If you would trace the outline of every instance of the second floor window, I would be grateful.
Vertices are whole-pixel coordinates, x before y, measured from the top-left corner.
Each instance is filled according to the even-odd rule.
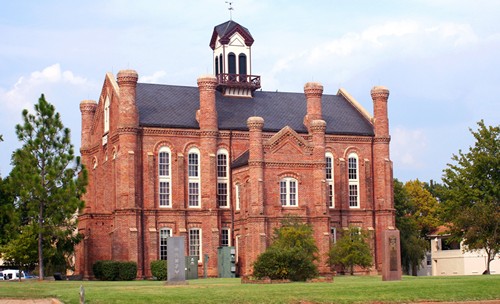
[[[280,201],[282,206],[298,206],[297,180],[293,178],[283,178],[280,182]]]
[[[170,156],[171,154],[169,149],[166,147],[162,147],[158,155],[158,167],[159,187],[158,191],[159,195],[159,207],[171,207],[171,180],[170,163],[171,165]]]
[[[189,149],[188,158],[188,207],[200,207],[200,195],[201,197],[200,188],[200,177],[199,150],[195,148]]]

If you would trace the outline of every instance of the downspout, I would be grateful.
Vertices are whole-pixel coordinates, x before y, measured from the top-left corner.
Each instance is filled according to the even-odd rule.
[[[232,177],[231,163],[232,161],[232,130],[230,130],[229,133],[229,146],[228,157],[230,161],[229,164],[229,172],[230,170],[229,177],[229,189],[232,189],[233,182]],[[231,198],[230,204],[231,226],[231,236],[230,234],[231,239],[231,243],[234,247],[235,243],[234,220],[234,210],[232,197],[233,193],[237,192],[233,191],[232,190],[230,200]]]
[[[141,129],[138,133],[139,147],[140,151],[139,156],[139,163],[136,167],[140,168],[139,173],[139,187],[136,188],[141,191],[140,196],[140,216],[141,238],[141,248],[139,253],[141,257],[142,277],[144,280],[145,276],[145,241],[144,208],[144,190],[143,155],[143,130]]]

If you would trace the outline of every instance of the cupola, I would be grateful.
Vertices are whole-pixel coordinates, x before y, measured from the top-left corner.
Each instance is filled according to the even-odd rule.
[[[251,97],[253,92],[260,87],[260,76],[252,75],[251,62],[251,47],[254,40],[248,29],[242,26],[233,20],[230,20],[219,25],[215,26],[210,42],[210,46],[213,51],[213,61],[214,73],[218,82],[217,89],[226,96]]]

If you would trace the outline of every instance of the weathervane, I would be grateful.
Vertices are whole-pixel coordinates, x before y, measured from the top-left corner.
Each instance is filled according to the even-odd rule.
[[[232,10],[234,10],[234,8],[232,6],[233,2],[227,1],[224,2],[227,3],[229,6],[228,11],[229,9],[230,15],[230,20],[232,20]]]

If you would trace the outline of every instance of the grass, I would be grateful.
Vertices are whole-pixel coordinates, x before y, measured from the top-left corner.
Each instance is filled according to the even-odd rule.
[[[36,281],[12,282],[0,281],[0,303],[2,298],[57,298],[65,303],[79,303],[80,284],[84,286],[86,303],[222,303],[371,303],[375,302],[400,303],[427,301],[467,301],[500,299],[500,275],[484,276],[426,277],[403,277],[402,281],[383,282],[380,277],[354,276],[336,276],[333,283],[296,283],[263,285],[241,284],[239,279],[202,279],[189,281],[189,285],[167,286],[163,282],[149,281],[107,282],[95,281]]]

